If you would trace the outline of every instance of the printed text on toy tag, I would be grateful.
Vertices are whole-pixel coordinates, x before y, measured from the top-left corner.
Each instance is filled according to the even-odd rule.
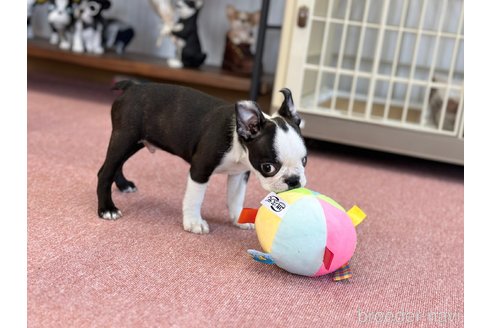
[[[281,218],[282,218],[287,211],[288,207],[288,204],[277,195],[274,193],[270,193],[262,200],[261,204]]]

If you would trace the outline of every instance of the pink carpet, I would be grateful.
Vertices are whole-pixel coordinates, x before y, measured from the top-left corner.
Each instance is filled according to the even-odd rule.
[[[210,225],[211,234],[203,236],[183,232],[180,214],[188,167],[185,162],[164,152],[153,154],[143,150],[133,157],[125,167],[126,175],[137,184],[139,191],[133,194],[114,193],[115,204],[123,211],[123,218],[112,223],[97,218],[96,174],[104,158],[110,131],[110,107],[113,97],[107,86],[30,74],[28,82],[28,327],[332,327],[379,326],[383,324],[429,327],[463,327],[463,247],[464,187],[462,167],[309,141],[310,153],[307,169],[308,187],[332,197],[346,208],[357,203],[369,216],[358,228],[358,245],[351,263],[353,277],[349,282],[335,283],[330,277],[310,278],[293,275],[274,267],[253,262],[246,253],[247,248],[259,248],[255,233],[234,228],[228,221],[225,192],[225,176],[214,176],[207,192],[203,212]],[[256,207],[265,194],[254,177],[250,180],[245,206]]]

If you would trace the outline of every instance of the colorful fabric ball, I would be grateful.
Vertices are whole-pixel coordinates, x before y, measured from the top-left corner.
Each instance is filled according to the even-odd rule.
[[[335,271],[343,267],[350,259],[354,253],[357,241],[356,232],[354,227],[364,219],[365,215],[356,205],[347,213],[342,206],[329,197],[305,188],[300,188],[276,194],[271,192],[262,202],[262,206],[257,211],[248,209],[244,211],[240,222],[249,222],[254,221],[259,242],[264,252],[249,250],[248,252],[255,260],[265,263],[274,264],[291,273],[307,276],[321,276]],[[250,218],[254,215],[254,219]]]

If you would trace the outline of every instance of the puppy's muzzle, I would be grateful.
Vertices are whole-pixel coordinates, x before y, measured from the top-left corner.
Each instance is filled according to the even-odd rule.
[[[301,187],[300,181],[300,177],[298,176],[291,176],[287,178],[283,181],[287,184],[289,190]]]

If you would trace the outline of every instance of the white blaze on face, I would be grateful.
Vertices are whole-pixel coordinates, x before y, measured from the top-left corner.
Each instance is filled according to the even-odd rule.
[[[308,154],[303,140],[295,130],[291,126],[287,125],[288,129],[289,130],[285,131],[279,127],[277,127],[274,143],[274,147],[277,154],[277,159],[282,165],[279,171],[272,177],[264,177],[258,174],[260,182],[265,189],[275,192],[279,192],[287,190],[289,186],[285,183],[285,179],[294,176],[299,176],[301,187],[305,186],[307,181],[305,175],[303,162],[303,158]]]

